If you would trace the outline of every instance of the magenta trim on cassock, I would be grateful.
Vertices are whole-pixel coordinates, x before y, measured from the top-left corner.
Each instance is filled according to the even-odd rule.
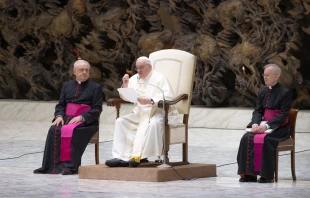
[[[261,134],[256,134],[254,137],[254,171],[260,171],[261,162],[262,154],[262,150],[264,143],[264,139],[267,134],[265,133]],[[272,119],[277,116],[280,112],[280,110],[275,110],[265,109],[264,116],[264,121],[268,121]],[[284,123],[280,126],[282,126],[288,123],[288,119],[286,119]]]
[[[262,148],[264,144],[264,139],[267,134],[265,133],[261,134],[256,134],[254,137],[254,171],[260,171],[261,160],[262,156]]]
[[[74,129],[79,125],[83,123],[81,122],[80,122],[73,124],[69,124],[62,126],[61,131],[60,151],[60,161],[70,161],[71,159],[71,142]],[[92,108],[88,105],[82,104],[78,104],[68,103],[66,107],[66,115],[75,117],[80,115],[85,112],[89,111]]]

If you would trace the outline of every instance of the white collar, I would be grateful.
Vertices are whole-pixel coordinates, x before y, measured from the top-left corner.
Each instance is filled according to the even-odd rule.
[[[269,89],[273,89],[271,88],[274,86],[278,83],[277,81],[274,85],[270,86],[268,86]]]

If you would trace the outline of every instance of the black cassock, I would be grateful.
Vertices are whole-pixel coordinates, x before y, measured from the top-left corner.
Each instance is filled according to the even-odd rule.
[[[253,124],[259,124],[262,120],[264,113],[265,109],[276,110],[280,110],[280,113],[274,118],[267,122],[271,129],[276,129],[271,133],[266,135],[264,140],[264,144],[262,149],[262,153],[261,166],[260,171],[254,171],[254,144],[253,142],[255,134],[249,132],[244,134],[240,142],[237,158],[238,166],[238,174],[253,175],[259,175],[271,181],[274,177],[275,163],[275,154],[276,148],[281,141],[288,139],[289,135],[289,126],[287,125],[281,126],[285,121],[288,117],[291,108],[292,98],[292,93],[286,88],[277,83],[270,90],[267,86],[261,89],[258,95],[256,107],[253,113],[251,123],[248,124],[247,128],[251,128]]]
[[[102,101],[103,99],[101,86],[93,81],[88,80],[79,84],[75,79],[64,83],[61,93],[59,101],[55,109],[55,117],[53,121],[55,120],[57,116],[62,116],[66,125],[74,117],[70,116],[66,116],[65,113],[67,103],[84,104],[91,106],[91,110],[82,114],[84,121],[83,123],[79,125],[74,129],[71,144],[71,161],[60,162],[60,157],[61,125],[57,126],[51,126],[48,132],[45,147],[42,165],[42,167],[34,171],[34,173],[59,174],[64,172],[73,174],[78,173],[78,168],[81,164],[81,158],[86,147],[89,141],[99,128],[98,123],[98,119],[102,110]]]

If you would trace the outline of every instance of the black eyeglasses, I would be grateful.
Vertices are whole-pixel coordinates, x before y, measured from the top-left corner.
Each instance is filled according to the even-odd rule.
[[[88,67],[87,69],[85,68],[79,68],[77,69],[79,72],[83,72],[84,71],[88,73],[89,71]]]
[[[267,77],[274,75],[278,75],[276,74],[272,74],[268,75],[262,74],[262,78],[263,77],[269,78]]]
[[[138,67],[136,67],[135,66],[134,71],[142,70],[143,69],[148,65],[150,64],[145,64],[144,66],[136,68]]]

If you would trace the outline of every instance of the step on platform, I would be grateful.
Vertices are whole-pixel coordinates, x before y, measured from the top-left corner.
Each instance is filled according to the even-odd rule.
[[[159,163],[144,163],[135,168],[129,167],[114,167],[112,168],[102,164],[98,165],[93,165],[83,166],[79,167],[79,179],[85,179],[108,180],[136,181],[155,182],[160,182],[180,180],[188,180],[198,178],[216,177],[216,164],[205,164],[195,163],[183,165],[175,166],[171,168],[158,168]]]

